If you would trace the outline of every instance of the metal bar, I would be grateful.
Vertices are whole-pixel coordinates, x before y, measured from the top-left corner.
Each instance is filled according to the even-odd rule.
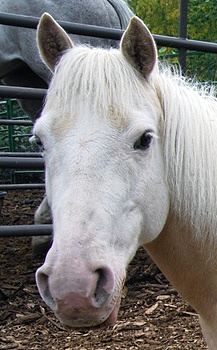
[[[12,26],[28,28],[35,29],[37,28],[38,20],[39,20],[38,18],[29,16],[14,14],[2,12],[0,12],[0,24],[8,25]]]
[[[97,37],[101,37],[111,39],[119,40],[123,34],[124,30],[115,29],[104,27],[98,27],[94,26],[61,21],[56,21],[69,33],[90,36]],[[215,43],[201,41],[189,40],[174,37],[158,35],[153,35],[157,45],[178,48],[185,48],[189,50],[194,50],[213,53],[217,53],[217,44]],[[21,15],[9,14],[0,12],[0,24],[10,25],[23,27],[36,29],[39,19],[35,17],[29,17]]]
[[[19,190],[34,189],[45,189],[45,184],[3,184],[1,185],[0,186],[0,191]]]
[[[0,185],[0,191],[20,190],[24,190],[33,189],[31,190],[38,189],[45,189],[45,184],[3,184],[5,185]]]
[[[52,225],[18,225],[16,226],[0,226],[0,237],[14,237],[33,236],[41,236],[48,235],[52,234]]]
[[[0,168],[5,169],[15,169],[13,168],[20,169],[44,169],[44,162],[43,158],[29,158],[11,157],[4,157],[0,158]]]
[[[12,119],[14,120],[4,119],[0,119],[0,125],[11,125],[26,126],[31,126],[34,124],[29,120],[18,120]]]
[[[89,25],[85,24],[73,23],[70,22],[57,20],[57,21],[68,33],[89,36],[105,38],[117,40],[121,40],[120,39],[123,33],[123,31],[119,29],[97,26]],[[0,24],[8,25],[27,28],[36,29],[40,18],[15,14],[12,14],[0,12]]]
[[[187,31],[188,13],[188,0],[181,0],[180,3],[180,9],[179,28],[179,37],[182,39],[186,40],[187,38]],[[180,47],[178,56],[179,64],[184,75],[186,72],[186,48],[181,48]]]
[[[37,158],[42,158],[42,156],[40,152],[0,152],[0,158],[3,157],[28,157],[26,158],[30,157]]]
[[[187,37],[187,31],[188,13],[188,0],[181,0],[180,3],[180,10],[179,27],[179,37],[183,39],[186,39]]]
[[[27,99],[42,100],[46,94],[47,90],[45,89],[31,88],[12,86],[2,86],[4,85],[0,86],[0,96],[3,97],[14,98],[23,99]]]
[[[155,40],[158,45],[163,46],[177,48],[185,48],[189,50],[193,50],[212,53],[217,53],[217,44],[209,42],[200,41],[185,39],[178,38],[174,37],[155,35],[153,35],[153,36]]]

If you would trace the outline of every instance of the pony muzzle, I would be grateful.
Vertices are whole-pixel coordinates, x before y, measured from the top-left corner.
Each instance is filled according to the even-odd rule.
[[[48,269],[44,265],[36,271],[36,280],[39,292],[45,302],[54,312],[58,318],[64,325],[75,328],[92,327],[105,323],[106,327],[116,322],[120,301],[120,291],[116,292],[114,275],[110,268],[106,267],[100,268],[88,273],[81,272],[71,276],[70,282],[71,284],[71,289],[66,281],[65,286],[62,276],[58,277],[56,273],[47,274]]]

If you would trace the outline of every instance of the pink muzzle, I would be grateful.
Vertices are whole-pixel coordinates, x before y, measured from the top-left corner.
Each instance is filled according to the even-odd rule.
[[[64,273],[60,274],[54,269],[51,273],[51,269],[45,264],[38,269],[36,273],[36,279],[39,291],[46,304],[51,308],[62,323],[71,327],[92,327],[101,324],[108,326],[113,324],[116,320],[120,303],[121,288],[123,283],[124,277],[118,278],[119,283],[117,282],[111,269],[107,267],[102,267],[94,270],[93,272],[83,268],[69,276]]]

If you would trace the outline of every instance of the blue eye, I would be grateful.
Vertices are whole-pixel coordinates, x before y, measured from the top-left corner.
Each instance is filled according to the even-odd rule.
[[[134,149],[137,150],[145,150],[149,148],[151,144],[153,137],[153,132],[149,130],[147,132],[146,130],[134,144]]]

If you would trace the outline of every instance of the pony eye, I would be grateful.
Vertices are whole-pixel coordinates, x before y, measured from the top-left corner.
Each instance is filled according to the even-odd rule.
[[[153,137],[153,132],[151,131],[145,131],[141,136],[134,144],[134,149],[137,150],[145,150],[149,148],[151,144]]]
[[[33,137],[29,140],[32,142],[34,142],[39,148],[41,152],[42,150],[43,152],[44,148],[43,144],[41,140],[37,135],[33,135]]]

